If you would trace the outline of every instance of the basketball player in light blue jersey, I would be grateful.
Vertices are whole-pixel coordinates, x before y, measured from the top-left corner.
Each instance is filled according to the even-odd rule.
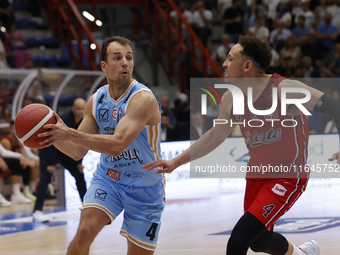
[[[114,36],[104,40],[101,51],[101,68],[106,74],[108,84],[100,88],[89,99],[85,108],[84,118],[77,130],[68,128],[56,113],[57,124],[44,126],[50,130],[40,135],[47,138],[42,142],[48,146],[52,144],[63,152],[76,160],[83,158],[89,149],[101,153],[100,161],[90,186],[84,198],[80,221],[77,233],[68,248],[67,254],[88,254],[91,243],[104,226],[111,223],[124,209],[124,219],[120,234],[128,238],[128,255],[146,255],[153,254],[157,243],[161,215],[164,208],[164,189],[163,176],[141,170],[142,165],[152,162],[160,157],[160,106],[150,89],[132,78],[134,63],[130,39]]]

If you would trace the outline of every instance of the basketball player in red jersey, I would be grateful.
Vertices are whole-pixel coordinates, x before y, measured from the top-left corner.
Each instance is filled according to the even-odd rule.
[[[295,80],[286,79],[278,74],[265,74],[265,69],[269,66],[271,59],[271,48],[265,43],[254,37],[243,36],[239,41],[230,51],[228,57],[223,66],[227,73],[226,78],[252,78],[251,83],[237,80],[235,85],[247,96],[247,86],[253,86],[253,105],[256,110],[266,110],[272,106],[272,88],[277,86],[278,96],[278,107],[273,114],[275,119],[293,119],[298,124],[294,127],[283,127],[280,121],[265,121],[268,116],[256,116],[256,119],[263,119],[264,125],[259,128],[241,125],[241,130],[249,150],[250,158],[248,165],[253,166],[265,165],[290,167],[288,173],[260,175],[252,173],[247,173],[246,192],[244,202],[244,213],[235,226],[227,245],[227,255],[246,255],[249,248],[256,252],[261,252],[280,255],[320,255],[319,245],[313,239],[298,247],[287,241],[285,237],[273,231],[274,224],[284,213],[288,211],[306,188],[309,175],[309,170],[307,165],[308,129],[306,122],[306,117],[294,103],[286,106],[287,115],[281,116],[281,88],[302,88],[311,92],[311,99],[302,105],[307,109],[319,112],[332,114],[336,122],[338,130],[340,130],[340,115],[336,113],[340,108],[340,102],[324,95],[324,93]],[[230,134],[235,127],[230,125],[215,125],[195,142],[192,146],[171,161],[159,160],[142,167],[148,171],[160,166],[164,169],[155,171],[155,173],[170,173],[179,166],[206,155],[220,145]],[[233,102],[232,94],[230,90],[223,95],[218,119],[222,119],[235,122],[248,122],[253,116],[245,106],[245,114],[241,116],[232,114]],[[302,93],[290,93],[288,98],[293,99],[301,98]],[[340,160],[340,152],[334,154],[330,160]]]

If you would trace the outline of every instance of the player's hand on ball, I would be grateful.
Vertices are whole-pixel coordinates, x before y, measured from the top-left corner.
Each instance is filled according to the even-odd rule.
[[[40,142],[40,144],[45,144],[45,148],[53,144],[54,142],[59,141],[63,141],[68,140],[69,136],[68,128],[60,117],[57,113],[53,112],[54,117],[58,120],[56,124],[47,124],[44,126],[45,132],[38,135],[40,137],[46,137],[45,139]]]
[[[156,168],[162,168],[155,171],[156,174],[165,173],[170,173],[176,168],[173,163],[172,161],[162,160],[161,159],[150,163],[143,166],[142,165],[142,169],[145,169],[147,173],[148,172]]]

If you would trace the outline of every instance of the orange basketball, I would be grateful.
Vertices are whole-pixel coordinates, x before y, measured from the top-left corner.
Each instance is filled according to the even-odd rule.
[[[56,119],[53,115],[53,111],[49,107],[42,104],[30,104],[20,110],[16,117],[14,125],[14,129],[16,136],[21,143],[30,148],[39,149],[45,146],[38,144],[45,138],[38,137],[38,134],[42,133],[47,130],[42,127],[47,124],[56,124]]]

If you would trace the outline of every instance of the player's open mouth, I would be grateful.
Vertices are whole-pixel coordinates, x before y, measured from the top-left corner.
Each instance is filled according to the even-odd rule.
[[[121,73],[124,75],[128,75],[128,72],[126,71]]]

